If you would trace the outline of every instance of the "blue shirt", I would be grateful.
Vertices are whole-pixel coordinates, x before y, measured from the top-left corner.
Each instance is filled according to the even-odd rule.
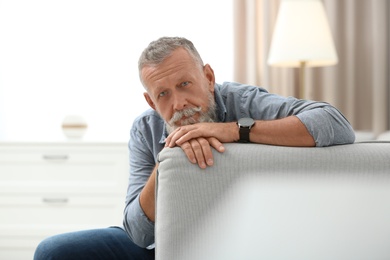
[[[217,110],[217,122],[232,122],[244,117],[250,117],[256,120],[269,120],[278,119],[293,115],[297,116],[305,126],[314,139],[317,147],[353,143],[355,139],[354,131],[348,121],[338,110],[327,103],[303,100],[290,97],[283,97],[269,93],[264,89],[258,87],[229,82],[221,84],[216,84],[214,93]],[[131,129],[129,145],[130,169],[130,174],[126,200],[126,206],[124,214],[124,228],[134,242],[141,247],[146,247],[154,243],[154,223],[147,218],[142,209],[139,202],[139,195],[156,165],[158,153],[163,149],[167,135],[164,121],[155,110],[149,109],[136,118]]]

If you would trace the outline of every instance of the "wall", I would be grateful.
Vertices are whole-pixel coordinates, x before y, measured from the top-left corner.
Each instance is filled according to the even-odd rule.
[[[132,121],[137,115],[148,107],[143,97],[143,89],[138,78],[137,62],[140,54],[149,42],[161,36],[185,36],[194,42],[206,63],[210,63],[216,74],[217,81],[232,80],[233,47],[232,42],[232,1],[213,1],[147,0],[143,1],[75,0],[62,1],[52,0],[0,0],[0,140],[31,140],[64,139],[60,126],[63,118],[69,114],[77,114],[85,117],[89,126],[86,139],[110,139],[127,140]]]

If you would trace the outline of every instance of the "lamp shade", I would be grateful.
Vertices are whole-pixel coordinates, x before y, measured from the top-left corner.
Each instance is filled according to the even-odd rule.
[[[330,29],[326,14],[321,0],[282,0],[279,9],[270,49],[268,60],[268,64],[275,66],[299,67],[301,62],[305,62],[306,66],[327,66],[336,64],[338,59]]]

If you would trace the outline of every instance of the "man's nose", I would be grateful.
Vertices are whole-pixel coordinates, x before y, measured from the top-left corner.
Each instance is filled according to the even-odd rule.
[[[182,93],[175,93],[173,96],[173,109],[176,111],[180,111],[187,107],[187,103],[188,104],[186,96]]]

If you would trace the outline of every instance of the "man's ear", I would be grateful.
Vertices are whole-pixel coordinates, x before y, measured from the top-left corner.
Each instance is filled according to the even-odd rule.
[[[209,64],[207,64],[203,67],[203,71],[205,76],[209,83],[209,90],[213,92],[214,91],[215,79],[214,71],[213,70]]]
[[[156,110],[156,107],[154,103],[151,98],[147,92],[144,92],[144,96],[147,102],[152,109]]]

